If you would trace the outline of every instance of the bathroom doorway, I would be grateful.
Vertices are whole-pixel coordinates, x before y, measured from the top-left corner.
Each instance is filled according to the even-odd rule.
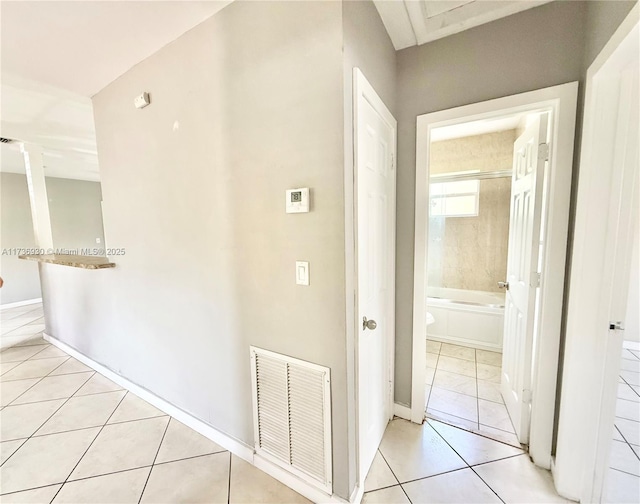
[[[573,134],[569,120],[575,112],[575,83],[419,117],[416,195],[416,245],[414,303],[414,392],[420,390],[418,365],[423,366],[424,413],[431,417],[513,445],[529,444],[532,437],[538,465],[549,467],[560,316],[562,300]],[[545,342],[536,337],[545,326]],[[419,351],[420,339],[424,340],[423,351]],[[544,361],[544,369],[535,366]]]

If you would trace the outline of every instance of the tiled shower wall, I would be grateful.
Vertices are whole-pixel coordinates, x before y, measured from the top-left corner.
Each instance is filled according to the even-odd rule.
[[[458,217],[438,218],[431,220],[428,269],[428,284],[434,286],[491,292],[498,291],[497,282],[506,279],[511,183],[511,178],[480,180],[479,216],[475,217]],[[513,144],[516,138],[516,129],[436,142],[431,144],[431,174],[437,174],[476,170],[484,172],[507,170],[512,168]]]

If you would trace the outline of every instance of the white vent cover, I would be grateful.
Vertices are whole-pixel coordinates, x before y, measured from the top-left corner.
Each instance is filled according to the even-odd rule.
[[[251,346],[255,447],[256,453],[332,495],[331,409],[330,386],[330,368],[317,365]]]

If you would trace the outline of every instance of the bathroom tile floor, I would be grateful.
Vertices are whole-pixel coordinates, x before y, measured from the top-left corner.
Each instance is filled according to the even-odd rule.
[[[364,504],[390,503],[531,503],[569,502],[556,494],[550,472],[536,467],[523,450],[429,418],[422,426],[396,418],[388,426],[365,483]]]
[[[427,362],[426,413],[428,417],[519,447],[519,443],[500,392],[502,354],[455,345],[427,340]]]
[[[605,497],[603,501],[607,503],[640,503],[640,355],[640,351],[623,347],[620,375],[617,394],[616,415],[610,459],[610,467],[605,484]],[[634,346],[625,341],[625,347]]]
[[[41,338],[42,328],[34,327],[31,334],[24,328],[26,339],[0,352],[0,500],[4,504],[25,503],[193,503],[300,503],[309,501],[268,475],[84,365]],[[1,322],[25,315],[4,309],[0,314]]]

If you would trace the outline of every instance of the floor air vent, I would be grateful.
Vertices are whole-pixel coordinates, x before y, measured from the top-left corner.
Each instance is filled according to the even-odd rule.
[[[330,369],[251,346],[251,359],[253,379],[253,398],[255,445],[256,453],[328,493],[332,495]]]

